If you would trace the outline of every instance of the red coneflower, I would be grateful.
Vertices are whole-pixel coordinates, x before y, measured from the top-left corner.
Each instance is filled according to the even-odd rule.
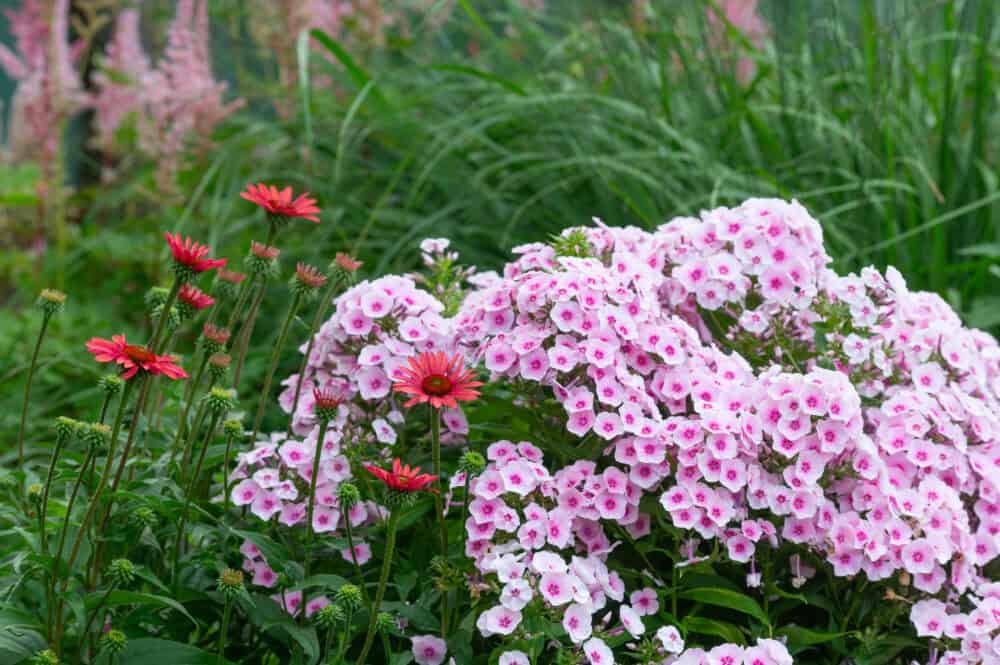
[[[217,278],[220,280],[231,284],[238,285],[243,282],[247,275],[241,272],[221,269],[217,271]]]
[[[450,358],[443,352],[424,352],[409,360],[409,366],[399,370],[401,376],[396,380],[394,391],[413,396],[404,406],[409,407],[419,403],[428,403],[434,408],[448,407],[456,409],[458,401],[473,401],[479,397],[479,392],[475,389],[483,384],[474,379],[474,372],[464,368],[461,356],[457,354]]]
[[[412,468],[408,465],[403,465],[397,457],[393,462],[391,471],[369,464],[363,465],[365,469],[389,488],[396,491],[410,493],[424,490],[438,478],[434,475],[420,473],[420,467]]]
[[[113,335],[111,340],[94,337],[86,345],[87,350],[93,354],[96,361],[103,363],[112,362],[119,364],[126,370],[121,377],[128,380],[140,370],[153,375],[163,375],[170,379],[177,379],[188,378],[188,374],[176,363],[173,356],[165,355],[157,355],[145,347],[127,344],[124,335]]]
[[[192,310],[201,310],[211,306],[215,303],[215,299],[205,293],[197,287],[187,283],[182,285],[178,293],[178,299],[182,305],[189,307]]]
[[[207,322],[203,327],[203,337],[214,344],[221,348],[223,346],[228,342],[230,335],[230,331],[226,328],[217,326]]]
[[[179,277],[189,277],[194,274],[203,272],[226,265],[226,259],[217,259],[207,258],[212,248],[194,241],[190,237],[182,239],[180,233],[172,234],[165,232],[165,237],[172,253],[175,264],[175,268]]]
[[[335,255],[334,263],[345,272],[356,272],[363,264],[363,262],[359,261],[348,255],[340,252]]]
[[[314,215],[321,210],[315,205],[317,200],[310,198],[308,192],[303,193],[293,200],[292,187],[286,187],[281,190],[274,186],[261,183],[256,185],[248,185],[246,191],[240,193],[241,197],[256,204],[265,210],[271,217],[288,219],[295,218],[301,218],[318,223],[320,219]]]
[[[313,388],[314,406],[314,412],[317,418],[328,422],[336,418],[339,407],[342,402],[340,395],[331,390],[322,390],[318,388]]]

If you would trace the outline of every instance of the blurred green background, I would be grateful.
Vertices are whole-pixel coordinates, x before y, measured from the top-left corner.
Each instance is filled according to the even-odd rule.
[[[997,77],[1000,49],[997,2],[969,0],[718,0],[410,1],[355,3],[336,29],[297,36],[272,25],[279,2],[210,1],[212,68],[245,105],[214,128],[211,146],[192,144],[170,189],[157,179],[157,162],[128,147],[111,156],[93,146],[93,111],[74,115],[64,136],[67,182],[64,251],[58,251],[35,188],[39,167],[8,160],[0,178],[0,299],[0,433],[15,431],[23,376],[40,315],[31,304],[39,289],[60,284],[70,297],[46,347],[33,410],[42,416],[91,414],[97,368],[82,349],[87,337],[125,331],[141,336],[146,325],[142,296],[150,286],[167,281],[163,230],[189,233],[237,261],[253,238],[264,239],[264,222],[237,194],[249,181],[288,184],[313,192],[323,210],[323,224],[293,226],[281,240],[285,272],[300,260],[324,266],[336,251],[349,251],[365,261],[365,275],[417,268],[416,246],[424,236],[449,236],[465,261],[489,270],[501,266],[512,247],[600,217],[609,224],[652,228],[672,218],[755,196],[797,197],[822,223],[837,271],[896,264],[913,288],[939,291],[972,325],[996,331],[1000,323],[1000,192],[997,151],[1000,134]],[[142,34],[149,54],[160,53],[176,3],[149,0],[142,4]],[[280,322],[286,298],[270,297],[253,343],[265,349]],[[81,70],[87,77],[98,69],[111,26],[102,27]],[[259,382],[267,353],[252,354],[247,377]],[[109,18],[128,3],[105,2]],[[372,28],[372,6],[387,22]],[[9,100],[12,81],[3,79],[0,88]],[[291,372],[297,361],[289,356],[281,373]]]

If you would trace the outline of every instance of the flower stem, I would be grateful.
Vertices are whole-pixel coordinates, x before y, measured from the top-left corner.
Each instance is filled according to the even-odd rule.
[[[245,305],[248,296],[256,279],[256,275],[252,275],[249,279],[245,280],[242,284],[236,301],[228,319],[226,329],[232,330],[240,313]]]
[[[344,632],[342,639],[339,641],[337,657],[335,661],[338,665],[342,665],[344,662],[344,658],[348,646],[350,642],[352,625],[354,616],[353,608],[347,607],[345,614]]]
[[[176,277],[170,291],[162,306],[153,334],[148,344],[148,349],[154,353],[158,353],[157,345],[166,325],[171,310],[182,285],[182,280]]]
[[[386,541],[382,568],[375,597],[369,619],[369,623],[364,644],[356,665],[366,665],[366,659],[371,648],[376,630],[377,617],[384,595],[391,567],[395,544],[396,534],[399,518],[399,512],[398,508],[393,508],[388,519],[386,529]]]
[[[301,304],[301,295],[296,293],[293,297],[272,351],[270,362],[261,392],[257,411],[254,421],[251,441],[256,441],[265,410],[269,400],[269,394],[273,377],[278,365],[291,323],[297,314]]]
[[[187,518],[208,448],[211,442],[213,434],[218,425],[220,415],[216,413],[212,417],[208,426],[196,465],[188,485],[184,506],[181,512],[176,535],[172,566],[172,572],[173,584],[176,596],[178,576],[178,566],[183,533]]]
[[[174,440],[171,446],[170,465],[168,469],[172,466],[181,438],[188,426],[188,419],[193,402],[197,391],[197,387],[200,383],[207,364],[209,355],[203,352],[202,359],[193,381],[188,384],[185,399],[185,404],[178,422],[177,429]]]
[[[441,558],[447,559],[448,546],[447,527],[444,514],[440,432],[440,410],[431,407],[431,434],[433,467],[436,478],[437,491],[434,495],[435,506],[440,538]],[[442,640],[447,637],[448,599],[447,590],[442,590],[441,601],[442,607],[441,614],[442,618],[441,627]]]
[[[43,555],[48,554],[46,519],[48,502],[57,463],[61,452],[65,443],[69,437],[58,436],[49,466],[46,479],[43,490],[42,500],[39,510],[39,518],[41,531],[40,536],[41,550]]]
[[[71,570],[99,503],[111,472],[117,446],[118,438],[128,405],[128,401],[134,386],[137,382],[142,384],[137,402],[138,412],[141,408],[147,385],[145,377],[139,376],[133,381],[126,381],[112,429],[108,454],[104,469],[92,496],[82,522],[73,543],[66,568]],[[65,601],[65,592],[69,584],[69,575],[63,579],[60,597],[55,614],[54,644],[60,644],[62,635],[62,611]]]
[[[179,463],[179,477],[182,481],[184,477],[184,471],[187,467],[190,458],[191,452],[206,414],[206,407],[203,402],[197,411],[190,427],[187,431],[181,457]],[[168,469],[173,469],[175,458],[175,454],[179,450],[176,448],[172,451],[170,460],[168,462]],[[213,377],[208,384],[208,391],[212,390],[217,380]]]
[[[357,554],[355,550],[353,536],[353,529],[350,520],[350,509],[344,514],[345,524],[345,530],[351,558],[362,594],[369,611],[371,611],[371,602],[368,596],[363,580],[363,573],[357,559]]]
[[[231,600],[227,593],[225,600],[224,610],[220,630],[217,657],[217,664],[220,665],[224,662],[224,653],[229,621],[231,614]]]
[[[322,295],[309,329],[307,348],[300,364],[296,385],[287,432],[291,434],[293,424],[299,401],[306,368],[314,346],[316,333],[326,316],[333,301],[333,295],[339,288],[343,280],[333,279],[327,289]]]
[[[226,438],[226,445],[224,457],[223,476],[224,514],[227,514],[230,508],[229,476],[229,472],[231,461],[231,451],[235,436],[229,434]]]
[[[238,388],[239,382],[244,361],[246,356],[249,343],[254,328],[257,315],[266,291],[267,285],[266,279],[262,279],[261,285],[260,285],[252,303],[250,311],[240,330],[237,343],[238,354],[234,372],[234,388]]]
[[[310,491],[308,499],[306,530],[307,528],[307,542],[304,565],[304,579],[308,579],[311,567],[313,542],[315,538],[315,530],[313,522],[315,503],[315,498],[322,450],[328,423],[324,418],[319,423],[318,435],[315,449],[310,482]],[[308,598],[308,590],[303,587],[301,605],[305,609]]]
[[[106,602],[108,598],[114,589],[114,584],[111,584],[101,597],[97,605],[90,614],[85,624],[85,628],[82,634],[82,639],[84,639],[88,636],[91,627],[95,619],[98,615]]]
[[[32,384],[34,375],[41,346],[51,318],[51,313],[44,312],[42,322],[34,348],[25,386],[24,397],[22,404],[17,442],[18,456],[18,467],[22,466],[24,457],[24,440],[26,420]]]
[[[113,397],[113,393],[108,393],[105,398],[103,402],[98,421],[100,424],[104,424],[107,413],[109,407]]]

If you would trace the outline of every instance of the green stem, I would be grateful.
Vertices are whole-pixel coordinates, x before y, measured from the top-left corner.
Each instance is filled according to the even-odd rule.
[[[240,291],[227,323],[227,329],[232,331],[238,317],[246,302],[246,299],[257,277],[253,274],[249,279],[245,280],[241,285]]]
[[[214,413],[206,432],[195,468],[189,482],[184,505],[178,523],[171,571],[175,593],[178,579],[178,566],[183,533],[187,518],[209,445],[220,418],[220,414]]]
[[[66,512],[61,529],[55,558],[56,566],[61,561],[70,520],[77,495],[80,487],[85,476],[84,472],[89,464],[94,461],[96,465],[96,446],[91,446],[88,450],[87,456],[77,476],[66,507]],[[54,579],[53,581],[53,590],[54,588]]]
[[[328,630],[325,638],[324,647],[322,654],[322,662],[327,662],[329,658],[333,639],[335,632],[335,628],[331,626]]]
[[[448,547],[447,526],[445,521],[443,501],[443,488],[441,454],[440,433],[440,415],[439,410],[431,407],[431,433],[433,468],[436,478],[437,491],[434,495],[437,519],[439,530],[441,554],[442,559],[447,560]],[[441,635],[443,640],[447,637],[448,625],[448,600],[447,591],[442,591],[441,600],[442,610]]]
[[[171,445],[170,463],[168,467],[168,471],[172,466],[182,435],[187,431],[190,412],[196,393],[208,361],[208,354],[203,352],[201,362],[195,376],[194,380],[187,385],[188,390],[185,396],[185,404],[180,417],[174,439]]]
[[[113,393],[108,393],[105,398],[102,405],[98,422],[101,424],[104,424],[108,409],[113,397]]]
[[[239,382],[243,365],[245,359],[259,309],[265,294],[267,285],[266,279],[262,279],[262,282],[253,300],[249,314],[240,331],[237,349],[238,349],[238,354],[234,372],[234,387],[238,389]]]
[[[229,621],[231,614],[231,601],[227,594],[226,597],[219,638],[217,658],[217,664],[220,665],[224,662],[224,653]]]
[[[21,412],[17,443],[18,455],[18,466],[22,467],[24,458],[24,439],[27,413],[30,400],[30,396],[33,379],[41,346],[51,317],[50,313],[46,312],[43,316],[42,324],[35,344],[25,386],[24,397]]]
[[[114,589],[114,585],[111,584],[100,599],[98,604],[90,614],[85,624],[85,628],[82,634],[81,640],[86,638],[95,619],[106,602],[108,598]]]
[[[391,648],[388,636],[384,631],[381,635],[386,663],[386,665],[391,665],[392,660],[391,656],[392,656]]]
[[[67,564],[67,568],[71,570],[77,556],[90,523],[93,518],[111,471],[120,431],[131,392],[136,382],[143,383],[140,393],[140,400],[145,391],[146,382],[141,374],[132,381],[127,381],[124,387],[110,438],[110,445],[104,469],[92,496],[78,532],[75,538]],[[55,614],[55,644],[60,644],[62,631],[62,609],[64,605],[65,592],[68,587],[70,576],[66,576],[63,580],[60,597]]]
[[[189,463],[191,452],[206,414],[206,404],[203,402],[196,413],[190,429],[188,429],[181,455],[179,473],[179,479],[183,480],[185,475],[184,471]],[[175,459],[174,454],[179,451],[176,449],[172,451],[170,460],[168,462],[168,469],[172,470]],[[208,385],[206,392],[211,391],[217,381],[213,375]]]
[[[343,280],[337,279],[332,281],[322,296],[311,323],[307,337],[308,341],[306,350],[299,367],[298,378],[292,404],[291,415],[287,431],[290,436],[292,432],[292,426],[299,401],[306,368],[314,346],[316,332],[326,316],[333,301],[333,296],[339,288]]]
[[[304,565],[304,578],[308,579],[310,573],[315,535],[313,520],[315,504],[315,498],[322,450],[328,423],[324,418],[319,423],[318,435],[315,449],[310,482],[310,491],[308,500],[306,530],[307,528],[307,542]],[[308,590],[303,587],[301,606],[305,609],[307,601]],[[305,613],[303,609],[303,618]]]
[[[154,353],[158,353],[157,344],[166,326],[169,315],[183,282],[179,279],[175,278],[170,291],[161,309],[154,332],[147,346],[150,351]]]
[[[52,483],[54,479],[55,471],[59,457],[64,445],[69,437],[57,436],[56,445],[51,458],[43,491],[42,501],[39,510],[39,518],[41,531],[40,536],[41,550],[43,555],[48,554],[46,520],[48,502]]]
[[[231,461],[231,451],[235,436],[227,436],[226,447],[224,457],[223,475],[224,505],[224,514],[227,514],[230,508],[230,503],[229,472]]]
[[[343,665],[346,651],[350,641],[354,613],[352,608],[348,607],[345,614],[345,620],[343,636],[339,643],[337,657],[335,661],[337,665]]]
[[[376,621],[388,580],[394,551],[396,534],[399,518],[399,511],[394,508],[390,514],[387,523],[386,539],[383,563],[374,602],[369,619],[369,623],[363,648],[355,665],[366,665],[366,659],[371,648],[376,630]]]
[[[293,297],[273,349],[268,369],[260,395],[259,403],[254,421],[251,441],[256,441],[265,410],[269,400],[269,394],[273,377],[278,365],[291,323],[297,314],[301,303],[301,295],[296,293]]]
[[[366,591],[363,581],[363,573],[358,562],[353,539],[353,528],[350,522],[350,510],[345,512],[344,518],[345,520],[345,530],[351,558],[362,594],[369,612],[371,611],[371,603]]]

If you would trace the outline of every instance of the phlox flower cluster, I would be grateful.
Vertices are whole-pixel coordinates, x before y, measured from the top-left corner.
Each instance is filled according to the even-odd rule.
[[[278,573],[273,570],[260,550],[253,542],[246,540],[241,545],[240,552],[243,556],[243,569],[251,578],[251,584],[267,588],[272,588],[278,583],[279,579]],[[291,616],[298,616],[302,610],[303,595],[301,591],[282,590],[269,597]],[[326,595],[319,595],[310,597],[306,603],[304,616],[309,617],[332,602]]]
[[[357,444],[370,443],[378,447],[393,445],[397,439],[397,429],[403,421],[401,403],[392,391],[393,381],[399,379],[410,358],[424,351],[441,351],[452,354],[457,348],[451,322],[441,316],[442,304],[407,277],[388,276],[356,285],[338,297],[334,314],[319,329],[307,364],[296,412],[291,414],[293,431],[301,437],[317,429],[311,394],[313,387],[338,394],[349,410],[345,425],[351,428],[351,440]],[[447,431],[444,441],[455,440],[468,432],[468,422],[461,409],[444,409],[442,419]],[[282,408],[290,414],[299,377],[296,373],[282,382],[286,388],[278,398]],[[304,353],[307,345],[299,350]]]
[[[318,432],[314,432],[303,440],[285,437],[283,433],[273,434],[269,441],[258,442],[254,449],[239,454],[237,466],[230,475],[230,501],[237,506],[248,506],[250,512],[260,519],[268,522],[275,521],[289,527],[305,525],[308,509],[308,499]],[[331,422],[322,446],[316,490],[316,501],[311,528],[317,533],[331,533],[343,528],[347,520],[355,527],[360,527],[381,518],[382,508],[371,502],[359,502],[346,511],[341,508],[337,490],[340,484],[352,478],[351,464],[341,451],[341,430]],[[362,540],[362,559],[370,558],[370,550]],[[342,424],[346,418],[346,410],[342,408],[337,423]],[[349,561],[351,557],[347,551],[345,558]]]

